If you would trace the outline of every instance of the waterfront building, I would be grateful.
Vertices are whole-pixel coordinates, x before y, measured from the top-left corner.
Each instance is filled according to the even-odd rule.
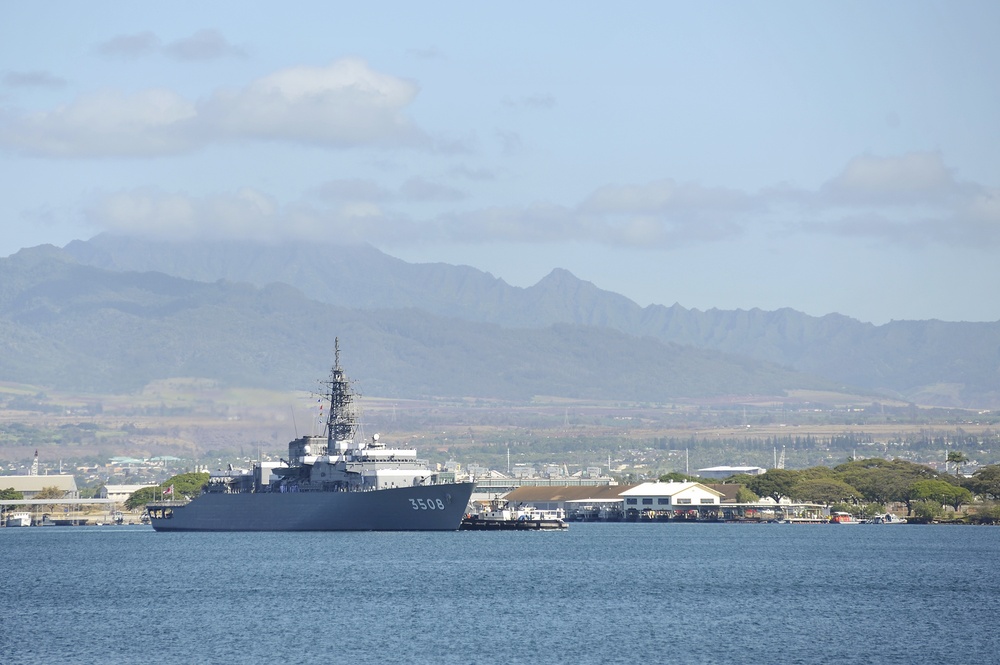
[[[65,498],[70,499],[80,498],[74,475],[64,474],[54,474],[52,475],[22,475],[0,476],[0,489],[6,489],[11,488],[22,493],[25,500],[32,500],[44,489],[53,487],[65,494]]]
[[[99,498],[105,499],[109,499],[116,503],[124,503],[131,494],[144,488],[151,487],[159,487],[155,484],[133,484],[129,485],[104,485],[100,490],[98,494]]]
[[[681,513],[699,515],[705,510],[718,509],[722,501],[723,493],[697,482],[647,482],[622,492],[626,515],[631,510],[647,513],[651,516],[668,517]]]

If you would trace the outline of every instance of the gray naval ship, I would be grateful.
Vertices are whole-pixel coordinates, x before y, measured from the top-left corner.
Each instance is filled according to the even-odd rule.
[[[387,448],[376,433],[369,441],[354,442],[357,425],[353,391],[340,365],[339,340],[335,343],[335,361],[329,380],[325,382],[328,410],[325,436],[303,436],[288,443],[288,459],[277,463],[256,463],[247,471],[226,471],[212,474],[201,495],[190,501],[160,501],[147,505],[151,525],[158,531],[237,531],[458,530],[474,487],[474,482],[438,482],[438,475],[417,458],[415,450]]]

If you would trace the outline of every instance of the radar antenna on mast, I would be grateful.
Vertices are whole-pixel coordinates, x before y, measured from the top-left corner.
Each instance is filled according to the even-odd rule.
[[[350,386],[350,382],[340,365],[339,338],[335,338],[335,362],[332,368],[330,378],[323,384],[328,388],[327,397],[329,404],[329,410],[326,426],[326,431],[329,451],[333,449],[333,444],[339,441],[347,441],[352,440],[357,426],[357,420],[353,402],[354,396]]]

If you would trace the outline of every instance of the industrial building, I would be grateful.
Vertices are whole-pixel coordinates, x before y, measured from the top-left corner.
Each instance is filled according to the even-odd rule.
[[[72,499],[80,498],[74,475],[64,474],[57,475],[22,475],[0,476],[0,489],[13,489],[21,493],[26,501],[33,499],[46,488],[53,488],[65,494],[63,498]]]

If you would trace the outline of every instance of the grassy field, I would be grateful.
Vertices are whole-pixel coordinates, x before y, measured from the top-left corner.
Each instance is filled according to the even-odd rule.
[[[666,404],[584,401],[540,397],[523,404],[480,399],[418,400],[360,398],[362,437],[380,432],[388,443],[417,448],[430,459],[505,465],[507,449],[514,448],[514,459],[528,463],[599,464],[613,458],[614,466],[674,470],[680,465],[751,464],[770,466],[779,447],[786,447],[790,467],[841,459],[859,445],[863,452],[938,459],[950,445],[965,445],[971,457],[993,463],[999,453],[1000,414],[933,408],[839,393],[804,392],[782,396],[736,396],[719,400],[683,400]],[[0,384],[0,460],[8,471],[29,461],[37,449],[42,460],[88,460],[97,464],[114,456],[147,457],[167,455],[193,460],[253,457],[259,451],[277,456],[286,454],[286,443],[298,435],[323,433],[317,396],[306,393],[283,393],[226,387],[198,379],[175,379],[149,384],[140,393],[125,395],[89,395],[49,393],[32,386]]]

